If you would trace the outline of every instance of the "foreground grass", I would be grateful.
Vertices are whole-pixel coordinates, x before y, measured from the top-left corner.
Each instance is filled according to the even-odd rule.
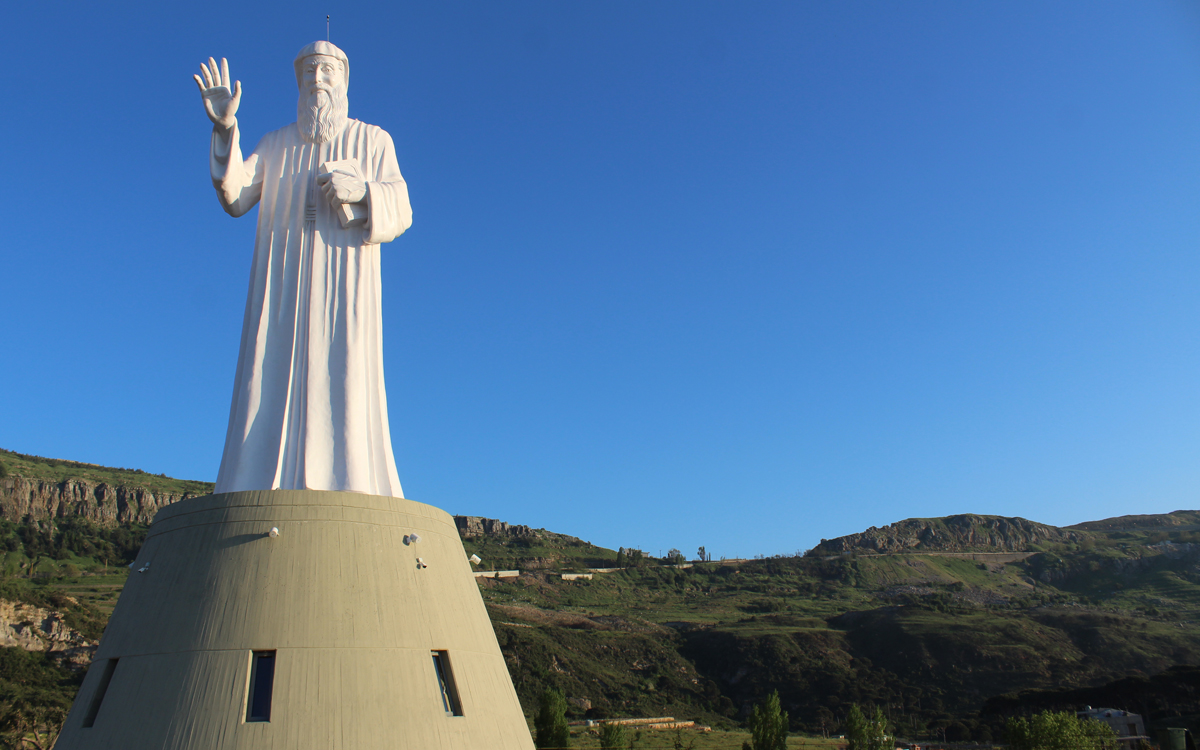
[[[693,729],[684,729],[678,734],[673,730],[642,730],[637,734],[633,747],[637,750],[674,750],[677,746],[677,740],[681,741],[683,749],[692,748],[696,750],[742,750],[744,743],[750,742],[751,736],[747,730],[716,730],[705,732]],[[814,750],[832,750],[845,746],[845,742],[834,739],[802,736],[788,736],[788,750],[803,748]],[[598,730],[576,730],[571,733],[572,747],[581,750],[600,750]],[[634,739],[636,730],[627,730],[627,739]]]

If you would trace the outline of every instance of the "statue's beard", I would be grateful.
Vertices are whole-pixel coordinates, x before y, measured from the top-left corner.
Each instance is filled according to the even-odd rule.
[[[341,131],[347,119],[348,103],[344,90],[336,90],[331,93],[321,90],[306,94],[302,92],[298,100],[297,113],[297,123],[301,133],[306,140],[312,143],[324,143],[329,141]]]

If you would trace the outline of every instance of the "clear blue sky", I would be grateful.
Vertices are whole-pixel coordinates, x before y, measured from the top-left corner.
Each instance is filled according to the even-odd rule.
[[[208,124],[192,76],[202,58],[226,56],[245,91],[240,117],[244,147],[295,118],[294,53],[332,22],[332,39],[351,57],[350,114],[392,133],[415,210],[413,229],[384,249],[386,375],[396,457],[407,496],[458,513],[496,517],[656,553],[705,545],[716,556],[792,553],[820,540],[909,517],[974,511],[1066,524],[1118,514],[1200,508],[1200,10],[1186,2],[387,2],[293,2],[236,4],[24,3],[7,8],[4,214],[0,446],[22,452],[214,480],[223,444],[255,226],[222,213],[207,176]]]

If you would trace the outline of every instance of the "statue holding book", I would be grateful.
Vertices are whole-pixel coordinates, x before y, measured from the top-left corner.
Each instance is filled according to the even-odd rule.
[[[242,95],[240,81],[231,86],[227,62],[210,59],[196,78],[212,128],[210,164],[212,180],[223,209],[236,218],[259,206],[256,240],[225,447],[215,492],[272,489],[342,490],[403,498],[391,446],[382,363],[380,246],[402,234],[411,224],[411,207],[390,136],[384,130],[347,117],[348,58],[335,44],[319,41],[305,46],[293,61],[299,92],[296,122],[264,136],[249,157],[243,157],[236,116]]]

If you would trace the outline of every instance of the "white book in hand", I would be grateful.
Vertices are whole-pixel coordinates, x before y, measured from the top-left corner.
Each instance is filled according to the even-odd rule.
[[[340,204],[334,210],[338,216],[341,227],[345,229],[364,226],[368,217],[367,205],[364,203]],[[321,166],[321,173],[339,173],[363,179],[357,161],[344,159],[323,162]]]

